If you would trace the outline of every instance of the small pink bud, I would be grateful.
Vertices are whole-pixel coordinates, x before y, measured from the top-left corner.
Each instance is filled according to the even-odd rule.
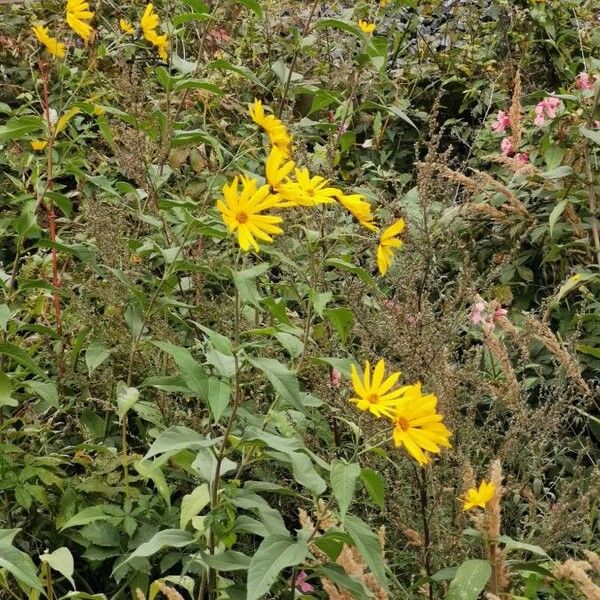
[[[338,369],[334,368],[333,367],[330,373],[330,382],[333,388],[339,388],[341,384],[342,374]]]
[[[306,582],[307,575],[304,571],[300,571],[297,576],[295,581],[295,585],[298,590],[303,593],[309,593],[315,590],[314,586]]]
[[[515,148],[511,137],[504,137],[501,143],[501,150],[504,155],[508,156],[512,156],[515,152]]]
[[[499,111],[497,115],[496,120],[491,127],[492,131],[499,133],[504,132],[511,125],[510,118],[507,113],[503,111]]]
[[[575,80],[575,84],[578,89],[584,91],[588,91],[593,89],[594,85],[594,79],[586,72],[582,72],[577,75]]]
[[[520,152],[522,153],[517,153],[514,158],[519,162],[523,164],[529,164],[530,160],[528,153]]]

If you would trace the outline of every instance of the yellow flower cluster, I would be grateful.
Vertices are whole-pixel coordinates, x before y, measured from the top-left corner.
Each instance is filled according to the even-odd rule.
[[[90,24],[95,12],[90,11],[89,3],[85,0],[67,0],[66,9],[66,21],[69,27],[87,43],[91,40],[94,30]],[[159,17],[154,11],[153,3],[148,3],[141,18],[140,25],[144,38],[156,48],[161,59],[166,61],[168,57],[168,35],[156,33],[159,25]],[[42,23],[33,25],[32,30],[38,40],[52,56],[62,58],[65,54],[65,44],[56,38],[49,35],[48,28]],[[120,29],[126,34],[133,35],[136,30],[130,21],[123,18],[118,20]]]
[[[353,215],[362,226],[372,231],[378,231],[370,203],[361,194],[346,194],[321,176],[311,174],[307,167],[298,167],[291,158],[292,138],[283,122],[273,114],[267,114],[261,101],[256,99],[248,108],[252,120],[263,129],[269,140],[271,147],[265,163],[265,177],[267,184],[257,190],[255,181],[244,178],[235,178],[233,184],[223,187],[223,198],[218,201],[217,206],[229,230],[236,233],[241,248],[246,251],[251,247],[258,251],[257,238],[267,242],[272,242],[270,235],[284,233],[275,223],[280,223],[282,218],[270,216],[266,221],[262,212],[267,209],[284,208],[297,206],[312,207],[321,204],[338,203]],[[394,253],[403,243],[398,237],[406,225],[401,218],[381,233],[377,253],[377,261],[380,273],[384,275],[392,262]],[[266,192],[274,198],[265,205]],[[260,200],[251,200],[257,192]],[[243,189],[238,193],[240,182]]]
[[[390,420],[394,426],[392,436],[396,447],[402,447],[421,465],[426,465],[430,460],[428,453],[440,453],[442,447],[450,448],[449,438],[452,434],[443,423],[443,416],[437,412],[437,397],[432,394],[423,395],[420,383],[395,387],[401,374],[397,371],[385,378],[385,361],[380,359],[372,372],[369,361],[367,361],[361,378],[355,365],[352,365],[351,375],[355,396],[349,399],[361,410],[368,411],[377,418],[384,417]]]
[[[495,493],[495,487],[493,483],[483,480],[480,484],[479,488],[470,488],[467,492],[463,501],[463,510],[466,511],[475,508],[485,508],[487,504],[491,501]]]
[[[89,10],[89,3],[83,0],[67,0],[66,15],[66,20],[70,28],[77,34],[87,43],[90,39],[93,33],[93,28],[89,25],[89,21],[93,18],[94,13]]]
[[[140,25],[144,38],[156,47],[159,55],[162,60],[166,61],[168,57],[168,39],[165,34],[159,35],[156,30],[159,24],[159,17],[154,11],[153,3],[149,3],[146,7],[140,22]]]
[[[49,35],[47,27],[40,23],[32,26],[32,30],[39,42],[44,45],[47,51],[52,55],[61,58],[65,56],[65,44],[59,41],[55,38]]]

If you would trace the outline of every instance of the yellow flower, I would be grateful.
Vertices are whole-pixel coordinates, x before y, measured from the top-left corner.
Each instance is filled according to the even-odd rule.
[[[292,139],[282,121],[273,115],[265,115],[263,106],[260,100],[255,99],[254,104],[248,105],[250,115],[254,122],[262,128],[268,136],[271,144],[279,148],[286,158],[290,155]]]
[[[65,47],[64,43],[60,42],[55,38],[49,36],[47,28],[43,24],[39,23],[31,28],[39,42],[43,44],[48,51],[54,56],[61,58],[65,56]]]
[[[153,3],[149,3],[146,7],[140,22],[141,27],[145,37],[146,37],[147,32],[154,31],[158,27],[159,23],[159,19],[158,15],[154,11]]]
[[[149,3],[146,7],[140,22],[144,38],[156,47],[161,59],[165,61],[168,59],[168,39],[166,35],[160,35],[155,31],[159,24],[159,17],[154,11],[153,3]]]
[[[100,116],[104,114],[105,112],[104,108],[101,106],[95,103],[92,112],[92,114],[95,116]]]
[[[369,35],[372,34],[376,27],[375,23],[370,23],[364,20],[360,19],[358,23],[359,28],[365,33]]]
[[[357,397],[353,397],[349,399],[350,402],[355,403],[360,410],[367,411],[377,417],[386,416],[390,418],[392,417],[394,407],[396,406],[403,393],[402,388],[392,391],[390,391],[397,382],[401,372],[392,373],[384,382],[385,365],[384,360],[382,359],[378,361],[371,378],[371,369],[369,361],[366,361],[362,379],[360,377],[354,363],[351,367],[351,375],[353,387]]]
[[[309,170],[305,168],[295,169],[296,181],[283,186],[281,193],[287,198],[296,204],[309,207],[321,204],[330,203],[334,202],[335,197],[343,194],[338,188],[328,187],[329,181],[322,177],[317,175],[311,177]]]
[[[570,281],[575,283],[581,280],[583,277],[581,273],[577,273],[570,277]]]
[[[271,243],[273,240],[270,234],[280,234],[284,231],[275,224],[282,222],[281,217],[261,214],[265,210],[279,206],[280,198],[276,195],[271,194],[269,186],[265,184],[258,189],[255,180],[242,177],[235,177],[231,184],[223,187],[223,198],[217,201],[217,207],[230,232],[236,232],[239,245],[242,250],[248,251],[251,245],[258,253],[259,248],[256,238]],[[242,185],[241,195],[238,190],[240,181]]]
[[[44,150],[47,145],[48,142],[45,140],[32,140],[30,143],[33,150],[37,152],[40,152]]]
[[[374,231],[378,230],[376,226],[373,222],[374,217],[371,212],[371,205],[366,201],[362,195],[358,194],[354,194],[348,195],[342,194],[336,196],[340,203],[358,220],[361,225],[370,230]]]
[[[130,35],[134,34],[135,30],[135,29],[130,21],[126,19],[120,17],[119,22],[119,26],[122,31],[126,34],[130,34]]]
[[[380,7],[382,7],[382,8],[386,6],[387,6],[388,2],[388,0],[380,0],[379,5],[380,3]]]
[[[430,459],[424,451],[434,453],[439,453],[442,447],[450,447],[449,438],[452,434],[442,422],[443,417],[436,412],[437,402],[436,396],[432,394],[423,396],[421,392],[421,383],[400,388],[401,397],[394,407],[392,417],[394,422],[393,439],[397,447],[403,446],[410,455],[421,465],[427,464]]]
[[[476,507],[485,508],[485,507],[493,497],[495,492],[495,487],[493,483],[489,483],[483,480],[478,489],[474,488],[469,489],[466,494],[464,499],[463,510],[466,511]]]
[[[265,168],[266,178],[273,191],[279,193],[289,174],[294,168],[294,162],[291,160],[284,162],[286,160],[286,156],[277,146],[273,146],[270,151],[265,164]]]
[[[377,263],[381,275],[385,275],[392,262],[395,251],[401,247],[403,242],[397,237],[404,229],[405,223],[403,219],[399,219],[381,233],[377,251]]]
[[[85,42],[89,41],[94,30],[86,21],[90,21],[95,14],[89,10],[89,3],[83,0],[67,0],[66,15],[66,19],[70,28],[82,38]]]

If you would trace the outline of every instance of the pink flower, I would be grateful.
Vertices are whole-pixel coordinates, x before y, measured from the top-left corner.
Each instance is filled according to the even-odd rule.
[[[600,129],[600,120],[595,120],[594,123],[595,128]]]
[[[529,164],[530,160],[528,153],[522,152],[518,153],[514,156],[514,159],[523,164]]]
[[[513,155],[515,151],[515,148],[511,137],[505,137],[501,142],[501,148],[502,152],[504,155],[509,156]]]
[[[307,575],[304,571],[300,571],[297,576],[295,581],[295,585],[298,590],[303,593],[309,593],[315,590],[314,586],[310,584],[305,581],[307,576]]]
[[[544,125],[546,117],[551,119],[556,117],[557,111],[561,103],[559,99],[554,97],[546,97],[536,105],[535,111],[536,117],[534,120],[534,124],[539,127]]]
[[[594,86],[594,82],[595,78],[592,78],[586,71],[579,73],[575,80],[575,84],[578,89],[583,91],[587,91],[592,90]]]
[[[486,304],[483,302],[478,302],[473,305],[469,316],[472,323],[476,325],[485,320],[483,313],[486,308]]]
[[[501,307],[497,307],[495,310],[492,318],[494,322],[496,322],[500,319],[506,316],[506,315],[508,311],[505,309]]]
[[[492,131],[499,133],[504,132],[511,125],[510,118],[507,113],[503,111],[499,111],[497,115],[496,120],[491,127]]]
[[[342,374],[338,369],[332,368],[331,372],[330,373],[330,382],[333,388],[339,388],[341,383],[342,375]]]
[[[542,102],[545,102],[546,113],[549,118],[555,118],[557,111],[560,106],[561,101],[557,98],[553,97],[548,97]]]

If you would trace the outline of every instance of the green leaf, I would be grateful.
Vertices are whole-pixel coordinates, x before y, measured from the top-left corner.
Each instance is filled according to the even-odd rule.
[[[56,571],[62,575],[70,582],[74,590],[76,586],[73,579],[74,567],[74,561],[71,553],[66,547],[62,547],[55,550],[51,553],[45,553],[40,556],[41,561],[48,563],[52,569]]]
[[[4,568],[10,573],[22,584],[30,588],[38,591],[44,593],[40,582],[37,576],[37,570],[35,565],[29,556],[23,552],[7,544],[0,544],[0,568]]]
[[[135,404],[139,398],[139,390],[134,387],[128,387],[124,381],[117,381],[117,404],[119,419],[122,422],[128,412]]]
[[[13,389],[12,382],[10,378],[4,373],[0,373],[0,407],[7,406],[14,407],[18,406],[18,401],[11,396]]]
[[[449,587],[446,600],[477,600],[480,594],[484,589],[491,575],[491,566],[487,561],[481,560],[467,560],[458,567],[456,574]]]
[[[262,9],[258,0],[236,0],[241,4],[253,12],[254,12],[257,17],[262,18],[263,14]]]
[[[208,378],[203,368],[193,357],[189,350],[164,341],[153,341],[152,343],[173,357],[185,381],[189,388],[202,398],[206,397],[207,384]]]
[[[333,295],[332,292],[316,293],[312,288],[309,292],[309,296],[315,311],[322,319],[324,315],[323,312],[328,302],[332,299]]]
[[[129,555],[129,557],[116,566],[113,573],[119,568],[127,564],[136,557],[149,557],[154,555],[166,547],[175,548],[181,548],[190,544],[194,541],[194,537],[190,533],[177,529],[168,529],[158,532],[147,542],[140,544],[137,549]]]
[[[352,327],[353,321],[353,315],[352,311],[346,308],[340,307],[341,308],[327,309],[323,312],[327,318],[331,323],[339,336],[344,345],[346,342],[348,333]]]
[[[160,434],[158,438],[154,441],[144,458],[146,460],[158,455],[168,453],[173,454],[185,449],[197,449],[212,446],[219,442],[219,438],[211,439],[204,436],[184,426],[173,426]]]
[[[354,495],[356,481],[361,472],[360,467],[357,463],[347,463],[337,459],[331,462],[330,480],[332,491],[337,501],[341,517],[343,521]]]
[[[582,126],[579,128],[582,135],[583,135],[594,142],[595,144],[600,145],[600,131],[598,130],[591,130],[585,127]]]
[[[250,304],[260,309],[260,302],[261,298],[258,292],[256,282],[257,277],[262,274],[270,268],[268,262],[251,268],[240,271],[233,272],[232,274],[234,283],[239,293],[242,302]]]
[[[360,518],[352,515],[347,515],[344,524],[345,529],[352,539],[355,545],[372,573],[382,586],[387,590],[388,588],[385,569],[385,563],[382,555],[379,538]]]
[[[7,304],[0,304],[0,331],[7,332],[7,326],[12,317],[12,312]]]
[[[25,367],[31,372],[41,376],[47,378],[46,374],[37,365],[25,351],[11,343],[5,342],[7,343],[0,343],[0,353],[10,357],[16,362]]]
[[[574,173],[572,167],[564,165],[566,166],[560,166],[541,174],[544,179],[550,179],[550,180],[563,178]]]
[[[327,488],[325,480],[318,474],[310,457],[303,453],[299,452],[289,452],[288,455],[292,465],[292,470],[295,480],[318,496],[324,493]]]
[[[14,117],[8,120],[5,125],[0,126],[0,143],[16,139],[21,139],[32,132],[40,130],[44,128],[44,122],[41,117],[33,116],[25,116],[21,117]]]
[[[384,509],[385,503],[384,497],[385,495],[385,484],[383,476],[379,473],[370,468],[366,468],[361,471],[361,477],[371,499],[382,509]]]
[[[80,533],[87,541],[94,545],[103,547],[114,548],[119,546],[121,542],[120,532],[115,525],[105,520],[97,520],[83,527]]]
[[[85,360],[89,375],[107,359],[111,352],[103,346],[97,343],[93,343],[85,350]]]
[[[134,466],[137,471],[143,478],[150,479],[155,484],[156,488],[167,504],[170,508],[170,491],[164,475],[159,465],[156,464],[151,461],[144,460],[134,461]]]
[[[228,384],[214,377],[210,377],[208,381],[207,402],[216,424],[218,423],[224,412],[229,405],[231,394],[231,386]]]
[[[204,483],[193,490],[191,494],[186,494],[182,499],[180,513],[180,529],[185,530],[189,522],[200,513],[200,511],[206,507],[210,501],[210,495],[208,485]]]
[[[47,405],[57,408],[60,407],[57,387],[54,383],[46,382],[41,382],[33,380],[27,382],[27,386],[37,395],[43,399]]]
[[[175,91],[187,90],[192,89],[200,89],[211,92],[217,95],[222,95],[223,91],[216,85],[205,81],[194,79],[184,79],[175,83],[174,87]]]
[[[228,550],[218,554],[212,555],[201,553],[203,563],[204,563],[209,567],[219,571],[229,571],[248,570],[251,560],[249,556],[237,551]]]
[[[297,565],[304,561],[308,553],[308,547],[305,541],[296,541],[289,537],[282,535],[270,535],[263,540],[250,562],[248,571],[246,600],[258,600],[266,594],[276,580],[278,575],[283,569]]]
[[[550,234],[552,237],[554,227],[557,221],[567,206],[569,204],[567,200],[562,200],[554,207],[550,214],[549,219],[549,228]]]
[[[301,395],[298,379],[295,374],[284,365],[275,359],[267,358],[256,358],[248,360],[252,365],[263,372],[267,377],[275,390],[285,402],[301,411],[303,410]]]
[[[111,504],[88,507],[80,511],[66,522],[61,529],[61,531],[68,528],[85,525],[98,520],[104,520],[115,523],[118,523],[125,515],[122,509]]]
[[[333,28],[350,33],[363,40],[364,36],[362,30],[358,26],[353,23],[337,19],[320,19],[315,25],[315,29],[321,29],[330,27]]]
[[[578,352],[590,355],[600,359],[600,347],[595,347],[584,344],[577,344],[576,347]]]
[[[514,540],[510,537],[506,535],[501,535],[496,539],[505,545],[504,549],[508,552],[515,550],[521,550],[535,554],[547,558],[549,558],[548,554],[539,546],[525,543]]]

